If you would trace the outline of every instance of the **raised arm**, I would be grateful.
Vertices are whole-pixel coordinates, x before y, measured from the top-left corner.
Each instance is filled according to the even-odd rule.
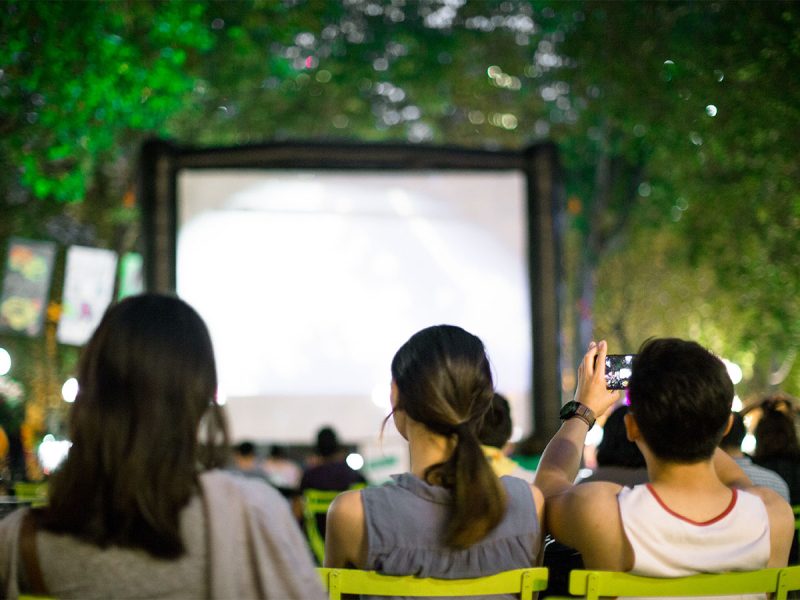
[[[752,482],[737,463],[725,452],[719,448],[717,448],[713,457],[713,465],[717,475],[722,483],[730,487],[734,487],[742,489],[746,489],[753,486]]]
[[[547,446],[538,465],[535,483],[547,499],[564,491],[572,486],[580,467],[585,438],[590,426],[583,419],[576,417],[565,421]],[[610,391],[606,387],[605,372],[606,342],[602,340],[599,344],[591,343],[578,369],[578,382],[574,399],[591,410],[595,418],[601,415],[619,399],[619,393]]]
[[[534,485],[541,490],[546,500],[545,513],[547,529],[559,541],[580,551],[588,568],[619,570],[630,568],[630,552],[626,553],[625,540],[620,521],[616,497],[621,486],[605,482],[594,482],[575,486],[573,482],[579,469],[586,435],[591,425],[578,416],[566,420],[547,446],[538,467]],[[606,389],[605,372],[606,343],[591,344],[579,367],[575,400],[588,408],[598,417],[618,400],[619,394]]]

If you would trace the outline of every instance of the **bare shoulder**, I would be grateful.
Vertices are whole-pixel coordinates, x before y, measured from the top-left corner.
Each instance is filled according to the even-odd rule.
[[[350,490],[337,495],[331,504],[328,510],[328,520],[334,519],[343,522],[350,522],[356,520],[360,523],[363,518],[363,514],[364,510],[362,496],[360,490]]]
[[[544,495],[540,489],[534,484],[530,484],[530,488],[535,508],[537,519],[541,524],[545,514],[545,499]]]
[[[795,529],[795,517],[791,506],[775,491],[769,488],[761,487],[749,487],[746,491],[760,498],[766,507],[770,528],[770,555],[768,566],[773,567],[781,567],[787,565]]]
[[[559,541],[580,551],[587,566],[591,568],[620,569],[624,568],[628,557],[626,550],[629,546],[623,530],[617,497],[623,486],[608,482],[590,482],[573,486],[561,493],[547,498],[546,511],[546,521],[550,532]]]
[[[328,509],[325,542],[325,566],[338,568],[351,566],[362,567],[366,560],[367,547],[362,496],[359,490],[343,492],[336,497]]]
[[[787,523],[794,523],[794,516],[792,508],[774,489],[764,487],[755,486],[746,489],[745,491],[755,495],[763,501],[767,509],[771,522],[774,518]]]

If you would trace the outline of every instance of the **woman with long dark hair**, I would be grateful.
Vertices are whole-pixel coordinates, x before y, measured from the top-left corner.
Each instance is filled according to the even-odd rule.
[[[6,597],[15,597],[19,590],[62,597],[101,598],[146,597],[320,597],[322,592],[308,550],[281,495],[266,484],[212,469],[223,464],[228,443],[223,414],[216,400],[216,369],[210,336],[200,316],[186,303],[174,297],[150,294],[125,299],[108,310],[82,354],[79,369],[79,391],[70,415],[69,430],[72,443],[67,459],[49,481],[49,503],[42,509],[17,511],[0,523],[0,583]]]
[[[496,477],[485,457],[476,434],[494,395],[491,367],[480,339],[458,327],[439,324],[416,333],[397,352],[392,363],[392,415],[398,430],[409,443],[410,472],[394,477],[394,481],[383,486],[344,493],[336,498],[328,513],[325,565],[335,567],[352,566],[389,573],[448,578],[476,577],[535,564],[541,541],[542,496],[539,491],[518,477]]]

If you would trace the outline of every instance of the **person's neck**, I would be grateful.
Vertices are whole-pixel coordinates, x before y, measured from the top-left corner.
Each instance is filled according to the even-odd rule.
[[[432,432],[419,423],[409,424],[408,439],[409,445],[410,467],[411,473],[420,478],[425,479],[425,473],[430,466],[441,463],[449,459],[454,449],[456,440],[453,436],[447,436],[436,434]]]
[[[689,489],[697,490],[717,488],[724,485],[718,478],[711,460],[688,464],[662,461],[657,459],[647,460],[648,477],[654,487]]]

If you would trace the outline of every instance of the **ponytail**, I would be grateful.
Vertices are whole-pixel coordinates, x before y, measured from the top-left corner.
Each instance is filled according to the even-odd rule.
[[[438,325],[418,331],[398,350],[392,362],[392,376],[398,391],[396,410],[403,410],[414,420],[441,436],[455,436],[455,448],[447,460],[429,467],[424,474],[428,484],[443,486],[451,491],[451,505],[444,533],[444,543],[453,548],[465,548],[483,539],[504,517],[507,502],[504,490],[484,455],[477,436],[477,428],[490,407],[494,394],[491,370],[484,346],[480,339],[459,327],[448,325]]]
[[[452,498],[451,510],[446,524],[444,541],[449,546],[455,548],[466,548],[486,537],[490,531],[499,524],[505,513],[507,501],[504,489],[484,455],[476,434],[474,423],[464,422],[454,427],[453,431],[457,436],[457,442],[451,457],[443,463],[429,467],[426,473],[426,481],[439,480],[440,484],[450,489]]]

